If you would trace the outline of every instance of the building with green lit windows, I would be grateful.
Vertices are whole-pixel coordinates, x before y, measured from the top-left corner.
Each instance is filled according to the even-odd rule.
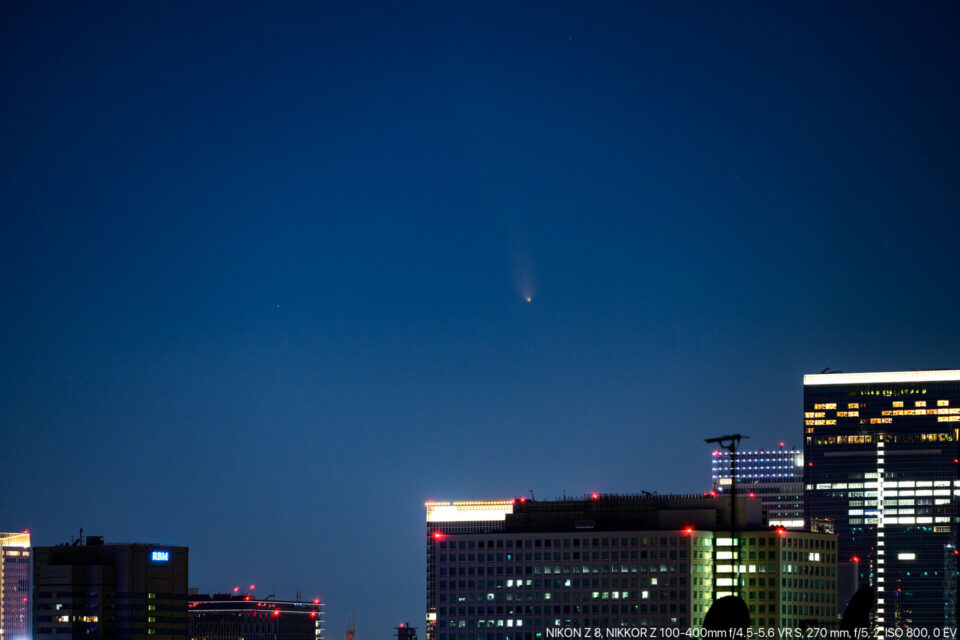
[[[539,640],[556,627],[699,627],[715,598],[737,594],[747,602],[753,627],[797,626],[804,622],[824,628],[836,625],[836,538],[832,534],[764,528],[760,500],[738,498],[736,534],[730,532],[730,500],[708,496],[608,495],[592,494],[583,498],[548,501],[513,500],[427,503],[427,635],[430,640]]]

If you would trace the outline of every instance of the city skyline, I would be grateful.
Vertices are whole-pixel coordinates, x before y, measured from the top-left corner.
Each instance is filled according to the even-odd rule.
[[[960,364],[957,186],[960,4],[741,5],[324,3],[292,1],[273,4],[3,3],[0,8],[0,407],[3,528],[29,532],[37,547],[64,543],[79,532],[190,547],[190,585],[208,593],[256,583],[258,594],[300,592],[324,599],[327,635],[338,640],[355,612],[360,640],[423,616],[422,503],[431,499],[652,491],[700,493],[710,487],[707,436],[740,432],[753,443],[801,445],[803,376],[825,370],[896,371]]]

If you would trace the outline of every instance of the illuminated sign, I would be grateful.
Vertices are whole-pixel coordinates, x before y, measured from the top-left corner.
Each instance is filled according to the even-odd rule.
[[[170,552],[168,551],[154,550],[151,555],[151,561],[153,562],[164,563],[169,561],[170,557]]]
[[[514,500],[486,500],[484,501],[442,502],[429,502],[425,503],[426,508],[427,522],[460,522],[503,521],[508,514],[513,512]]]

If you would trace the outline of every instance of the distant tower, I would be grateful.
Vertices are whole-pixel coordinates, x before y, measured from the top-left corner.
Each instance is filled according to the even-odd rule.
[[[394,637],[398,640],[417,640],[416,627],[412,627],[408,622],[401,622],[395,629]]]
[[[30,601],[30,561],[31,545],[29,531],[21,533],[0,533],[0,640],[7,640],[30,637],[31,606]]]
[[[348,627],[344,635],[344,640],[355,640],[355,616],[351,615],[348,619]]]

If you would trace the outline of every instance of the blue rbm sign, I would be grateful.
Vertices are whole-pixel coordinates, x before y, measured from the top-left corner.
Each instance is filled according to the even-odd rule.
[[[165,563],[169,561],[170,557],[170,552],[168,551],[154,550],[156,551],[152,551],[151,558],[151,562]]]

